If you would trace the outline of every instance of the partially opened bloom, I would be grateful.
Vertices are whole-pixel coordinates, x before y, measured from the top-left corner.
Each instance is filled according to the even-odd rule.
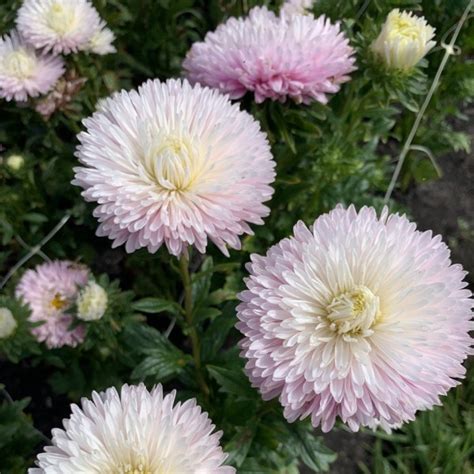
[[[108,303],[108,296],[106,290],[94,281],[90,281],[80,292],[76,301],[77,309],[77,317],[82,320],[89,321],[97,320],[102,318],[106,311]]]
[[[22,5],[18,12],[16,23],[20,32],[28,42],[36,48],[54,52],[55,54],[62,53],[66,54],[77,51],[87,49],[92,38],[101,28],[101,19],[96,9],[89,0],[24,0]]]
[[[99,203],[94,213],[101,223],[97,233],[113,240],[114,247],[125,243],[128,253],[143,247],[154,253],[164,243],[172,255],[182,255],[188,245],[194,245],[200,252],[204,252],[209,238],[227,255],[227,247],[240,248],[239,235],[252,232],[248,223],[260,224],[269,211],[263,204],[273,194],[274,164],[268,142],[258,123],[217,91],[198,86],[192,87],[186,81],[172,80],[162,83],[157,80],[147,82],[136,91],[119,93],[104,101],[94,115],[84,121],[87,131],[79,135],[78,159],[85,166],[76,168],[74,184],[81,186],[86,200]]]
[[[221,432],[212,433],[215,427],[207,415],[196,403],[196,399],[175,403],[175,392],[164,396],[161,384],[156,386],[150,393],[143,384],[137,386],[124,385],[119,395],[115,388],[110,388],[103,393],[92,393],[92,400],[82,399],[82,408],[73,404],[71,417],[64,421],[64,429],[53,429],[52,447],[47,446],[44,453],[38,455],[37,468],[28,470],[30,474],[125,473],[143,474],[152,473],[209,474],[231,474],[235,472],[235,468],[223,466],[226,456],[219,444]]]
[[[316,0],[286,0],[283,4],[280,11],[286,15],[299,14],[304,14],[309,13],[313,6]]]
[[[101,22],[99,26],[90,39],[86,48],[95,54],[104,55],[116,52],[116,48],[114,47],[113,42],[115,39],[115,35],[110,29],[106,27],[104,22]]]
[[[436,43],[432,40],[436,31],[426,21],[424,17],[418,17],[411,13],[395,9],[390,12],[387,18],[378,37],[371,46],[372,50],[388,68],[404,70],[408,70],[414,67],[433,47]]]
[[[245,336],[241,344],[243,356],[247,358],[246,370],[254,386],[259,388],[265,400],[278,396],[289,421],[310,416],[314,427],[321,425],[323,431],[330,430],[338,417],[354,431],[361,426],[380,427],[387,430],[414,418],[416,411],[432,407],[466,374],[462,362],[471,351],[472,340],[469,335],[472,303],[462,267],[451,263],[449,250],[439,236],[433,237],[431,231],[421,232],[405,216],[389,215],[386,208],[379,218],[373,208],[364,208],[358,212],[352,206],[348,209],[338,208],[318,218],[310,230],[301,222],[294,227],[294,235],[269,249],[265,257],[253,255],[248,268],[250,275],[246,283],[248,289],[240,294],[241,303],[238,308],[238,328]]]
[[[17,323],[10,309],[6,307],[0,307],[0,339],[5,339],[11,336],[15,331],[18,324]]]
[[[229,94],[232,99],[238,99],[248,91],[254,92],[256,102],[262,102],[266,99],[285,101],[288,97],[299,103],[309,103],[315,101],[326,103],[328,99],[327,94],[338,92],[341,84],[349,79],[348,74],[355,69],[354,64],[353,51],[338,24],[332,25],[328,19],[323,16],[315,19],[313,15],[294,14],[277,16],[265,7],[254,7],[246,18],[231,18],[212,32],[206,35],[204,42],[194,43],[183,64],[186,75],[192,83],[200,83],[220,90]]]
[[[0,38],[0,97],[7,100],[24,101],[31,97],[36,97],[41,94],[47,93],[55,84],[64,72],[64,66],[63,62],[60,58],[44,54],[38,54],[31,46],[30,48],[14,30],[10,35],[6,35]]]
[[[49,348],[57,348],[65,345],[74,346],[83,341],[85,332],[83,326],[77,326],[72,329],[70,328],[73,318],[67,311],[74,303],[80,287],[88,283],[89,270],[84,266],[68,261],[54,261],[39,265],[34,269],[27,270],[20,280],[16,289],[16,296],[29,306],[31,312],[30,321],[43,323],[31,330],[38,341],[46,343]]]

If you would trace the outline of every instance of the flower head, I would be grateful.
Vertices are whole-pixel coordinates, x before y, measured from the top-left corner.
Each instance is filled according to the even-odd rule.
[[[46,447],[44,453],[39,454],[37,463],[40,469],[30,469],[29,474],[53,473],[74,474],[79,472],[122,473],[138,474],[155,473],[196,473],[231,474],[235,472],[234,468],[221,465],[227,457],[219,445],[221,432],[211,433],[215,428],[208,416],[196,403],[195,399],[175,404],[175,391],[165,396],[161,385],[156,386],[150,393],[143,384],[137,386],[123,385],[120,395],[115,388],[110,388],[103,393],[92,393],[92,400],[82,399],[82,408],[73,404],[71,417],[64,422],[64,429],[53,429],[52,447]]]
[[[14,30],[11,34],[0,38],[0,97],[8,100],[25,101],[30,97],[36,97],[49,91],[64,72],[64,66],[63,62],[60,58],[45,54],[39,55],[31,46],[30,48]]]
[[[57,54],[62,53],[66,54],[88,49],[91,41],[103,28],[103,23],[97,11],[89,0],[24,0],[17,17],[17,27],[27,42],[39,49],[50,50]]]
[[[298,103],[309,103],[313,101],[328,102],[327,94],[338,92],[341,83],[349,79],[348,74],[355,69],[354,64],[353,51],[338,24],[333,25],[324,16],[315,19],[313,15],[294,14],[277,16],[265,8],[254,7],[246,18],[231,18],[214,32],[208,33],[204,41],[193,45],[184,62],[183,67],[188,78],[193,83],[199,83],[215,88],[229,94],[232,99],[240,98],[248,91],[253,91],[257,103],[268,99],[284,101],[289,97]]]
[[[23,156],[21,155],[15,154],[11,154],[6,160],[6,165],[13,171],[18,171],[23,167],[25,160]]]
[[[315,0],[285,0],[281,8],[280,12],[285,15],[300,14],[305,14],[310,12],[313,7]]]
[[[78,136],[81,143],[76,154],[84,167],[75,168],[75,184],[83,187],[86,200],[99,202],[94,214],[101,222],[97,234],[114,240],[113,247],[125,243],[128,253],[143,247],[154,253],[164,242],[172,255],[181,255],[188,245],[195,245],[200,252],[205,252],[208,237],[227,255],[226,245],[240,249],[239,235],[252,232],[248,223],[260,224],[269,211],[262,203],[271,197],[273,190],[269,185],[274,180],[274,163],[266,137],[255,120],[218,92],[198,85],[193,88],[186,81],[172,80],[162,83],[156,80],[147,82],[136,91],[122,92],[103,102],[96,113],[84,122],[88,130]]]
[[[75,346],[84,340],[84,327],[78,326],[71,330],[70,326],[73,321],[72,316],[66,312],[75,301],[80,287],[84,286],[88,280],[89,273],[87,267],[68,261],[54,261],[39,265],[33,270],[27,270],[22,277],[16,289],[16,296],[29,306],[31,313],[30,322],[41,322],[41,325],[31,330],[38,341],[46,343],[49,348],[56,348],[64,345]]]
[[[116,52],[116,48],[112,45],[115,38],[114,34],[109,28],[105,27],[105,23],[102,21],[99,27],[92,36],[89,41],[87,49],[96,54],[104,55]]]
[[[439,236],[433,237],[431,232],[420,232],[405,216],[389,215],[386,208],[379,218],[373,208],[364,208],[358,212],[352,206],[348,209],[338,208],[318,218],[310,230],[301,222],[294,227],[294,235],[269,249],[265,257],[252,255],[246,291],[240,294],[241,303],[238,308],[238,327],[245,337],[241,343],[242,355],[248,359],[246,370],[254,386],[258,387],[266,400],[278,395],[288,421],[310,416],[314,427],[321,425],[323,431],[331,430],[337,416],[354,431],[361,426],[381,427],[387,430],[415,417],[415,411],[432,407],[466,372],[461,363],[471,351],[472,340],[467,332],[472,329],[471,310],[473,306],[461,266],[451,264],[449,250]]]
[[[87,321],[97,320],[102,318],[107,308],[108,300],[108,295],[104,288],[99,285],[95,282],[91,281],[81,290],[77,299],[77,317],[82,320]]]
[[[17,323],[12,313],[9,308],[5,307],[0,307],[0,339],[5,339],[11,336],[15,332],[17,325]]]
[[[433,47],[436,43],[432,39],[436,30],[430,26],[423,17],[418,17],[409,12],[401,12],[397,9],[393,9],[390,13],[387,18],[378,37],[372,44],[371,48],[374,53],[385,63],[388,68],[394,69],[407,70],[413,68]]]

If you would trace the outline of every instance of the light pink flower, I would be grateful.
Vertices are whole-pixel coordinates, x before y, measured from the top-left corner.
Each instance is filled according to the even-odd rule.
[[[84,266],[68,261],[54,261],[39,265],[33,270],[27,270],[20,280],[16,290],[16,296],[29,306],[31,312],[30,321],[43,323],[39,326],[32,329],[32,331],[38,341],[46,343],[49,348],[56,348],[66,345],[75,346],[84,340],[85,333],[84,328],[80,326],[70,329],[73,319],[71,315],[66,312],[74,302],[80,288],[88,283],[89,270]]]
[[[472,340],[467,332],[473,329],[471,321],[473,301],[464,279],[465,273],[460,265],[453,265],[450,260],[450,252],[439,236],[433,237],[432,231],[420,232],[405,216],[389,215],[386,208],[378,218],[374,208],[364,208],[357,212],[352,205],[348,210],[340,207],[318,218],[310,230],[301,222],[294,227],[294,235],[273,246],[264,257],[253,255],[248,268],[247,290],[240,294],[241,303],[238,308],[238,327],[245,337],[241,344],[243,356],[248,359],[246,370],[254,386],[259,388],[265,400],[278,396],[289,422],[310,416],[314,427],[321,425],[323,431],[331,430],[337,416],[353,430],[366,426],[388,430],[414,418],[416,412],[440,403],[440,398],[464,376],[463,360],[471,353]]]
[[[248,223],[260,224],[269,211],[263,204],[274,192],[270,185],[274,179],[274,164],[266,136],[252,117],[217,91],[199,86],[191,87],[187,81],[170,80],[163,84],[156,80],[147,82],[136,91],[119,93],[104,101],[94,115],[83,122],[88,130],[78,136],[80,143],[77,155],[83,167],[75,168],[75,184],[82,187],[85,200],[99,203],[93,214],[101,221],[97,234],[112,239],[114,247],[125,243],[128,253],[145,246],[151,252],[156,252],[164,242],[172,255],[181,255],[189,244],[205,253],[208,237],[227,255],[227,247],[240,248],[239,235],[252,232]]]
[[[82,399],[82,408],[72,404],[72,416],[64,422],[64,429],[53,429],[53,446],[47,446],[44,453],[38,455],[37,468],[30,469],[29,474],[130,473],[224,474],[234,474],[236,469],[223,465],[227,456],[219,445],[222,432],[213,432],[215,427],[207,415],[197,404],[195,399],[175,403],[176,391],[164,396],[161,384],[149,392],[144,385],[134,386],[123,385],[120,394],[113,387],[100,394],[93,392],[92,400]]]
[[[64,66],[63,62],[60,58],[44,54],[39,54],[31,47],[27,45],[14,30],[10,35],[6,35],[0,39],[0,98],[8,100],[25,101],[30,97],[37,97],[38,95],[47,93],[55,84],[64,72]]]
[[[254,7],[246,18],[231,18],[214,32],[208,33],[204,41],[193,44],[183,64],[186,76],[193,83],[200,83],[220,90],[229,94],[232,99],[238,99],[248,91],[254,92],[256,102],[260,103],[267,99],[285,101],[288,97],[299,103],[309,103],[313,101],[328,102],[327,94],[338,92],[341,83],[350,79],[348,75],[354,68],[353,50],[349,45],[348,40],[340,30],[339,24],[333,25],[323,16],[315,19],[313,15],[294,14],[277,16],[263,7]]]
[[[89,49],[90,41],[102,28],[103,24],[97,11],[89,0],[24,0],[19,10],[16,21],[18,29],[28,43],[39,49],[47,51],[52,51],[56,54],[62,53],[66,54]]]

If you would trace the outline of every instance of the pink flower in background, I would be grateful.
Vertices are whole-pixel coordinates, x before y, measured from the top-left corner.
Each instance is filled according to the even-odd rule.
[[[16,22],[20,33],[24,36],[25,40],[36,48],[51,51],[56,54],[66,54],[83,50],[91,50],[103,54],[114,51],[111,43],[114,38],[112,32],[105,28],[105,24],[101,19],[96,9],[89,0],[24,0],[17,17]]]
[[[204,253],[209,239],[227,256],[227,246],[240,249],[240,234],[252,233],[249,224],[261,224],[270,211],[262,202],[269,200],[273,192],[274,163],[266,136],[251,115],[239,110],[239,105],[232,105],[228,98],[217,91],[199,86],[191,87],[187,81],[170,80],[163,84],[157,80],[145,82],[137,91],[119,93],[102,102],[96,113],[84,121],[87,130],[78,136],[80,143],[77,155],[83,166],[75,169],[74,184],[83,187],[85,200],[98,202],[94,214],[101,222],[96,234],[113,239],[113,247],[125,244],[128,253],[143,247],[155,253],[164,243],[172,255],[181,255],[190,244]]]
[[[52,446],[47,446],[44,452],[38,455],[37,468],[30,469],[29,474],[54,473],[68,474],[89,473],[133,473],[220,474],[234,474],[235,468],[223,465],[227,456],[218,443],[223,432],[213,432],[215,428],[208,416],[197,404],[195,399],[175,403],[176,391],[164,396],[161,384],[149,392],[144,385],[134,386],[123,385],[120,395],[114,387],[102,393],[93,392],[91,400],[82,398],[82,408],[72,404],[72,415],[64,423],[64,429],[53,429]]]
[[[333,25],[323,16],[315,19],[313,15],[294,14],[277,16],[263,7],[254,7],[246,18],[231,18],[214,31],[207,34],[204,42],[194,43],[183,64],[185,74],[192,83],[199,83],[218,89],[236,99],[244,96],[247,91],[252,91],[258,104],[268,98],[274,100],[285,101],[288,97],[298,103],[309,103],[315,100],[325,104],[328,99],[327,94],[338,92],[341,83],[349,80],[348,74],[355,69],[353,56],[354,51],[340,29],[339,24]]]
[[[7,100],[24,101],[31,97],[37,97],[38,95],[47,93],[55,84],[64,72],[64,63],[60,58],[44,54],[38,54],[31,46],[30,48],[14,30],[10,35],[6,35],[0,39],[0,97]]]
[[[89,273],[87,267],[68,261],[54,261],[39,265],[33,270],[27,270],[20,280],[16,289],[16,296],[29,306],[31,313],[30,322],[42,322],[40,326],[33,328],[32,332],[40,342],[45,342],[49,348],[57,348],[65,345],[74,346],[83,341],[85,333],[84,328],[80,326],[70,329],[73,319],[71,315],[66,312],[74,302],[80,288],[87,284]]]
[[[313,427],[321,425],[323,431],[331,430],[337,416],[353,430],[366,426],[388,430],[414,418],[416,412],[440,403],[440,398],[464,376],[463,360],[471,353],[472,340],[469,335],[473,304],[462,267],[451,263],[449,250],[439,236],[433,237],[431,231],[421,232],[405,216],[389,215],[386,208],[378,218],[374,208],[364,208],[357,213],[352,205],[349,209],[338,208],[318,218],[310,230],[301,222],[294,227],[294,235],[269,249],[265,256],[252,255],[248,269],[247,290],[240,294],[241,303],[238,308],[238,328],[245,336],[241,344],[243,356],[248,359],[246,370],[254,386],[259,388],[265,400],[278,396],[289,422],[311,415]]]

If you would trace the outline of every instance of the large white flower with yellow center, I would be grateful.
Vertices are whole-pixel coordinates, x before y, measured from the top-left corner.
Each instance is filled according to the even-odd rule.
[[[181,255],[188,245],[193,245],[201,252],[205,251],[209,239],[228,255],[227,247],[240,248],[239,235],[252,232],[248,223],[260,224],[269,211],[263,203],[271,198],[275,166],[266,136],[252,117],[217,91],[197,85],[193,87],[186,81],[170,80],[163,84],[156,80],[147,82],[136,91],[119,93],[102,102],[95,114],[83,122],[88,130],[78,136],[80,143],[77,155],[83,166],[76,168],[74,184],[82,186],[85,199],[99,203],[94,213],[101,223],[97,235],[107,236],[114,241],[114,247],[125,243],[128,253],[145,246],[151,252],[156,252],[164,243],[172,255]]]
[[[247,359],[246,370],[254,386],[259,388],[265,400],[278,396],[289,421],[310,416],[314,427],[321,425],[323,431],[330,430],[338,417],[355,431],[361,426],[381,427],[387,430],[413,418],[417,410],[426,409],[440,403],[440,398],[464,376],[463,360],[472,352],[470,335],[473,302],[460,265],[451,265],[448,248],[430,232],[421,232],[403,216],[389,215],[386,209],[379,218],[373,208],[363,208],[359,213],[352,206],[348,209],[338,208],[318,218],[310,230],[301,222],[295,226],[294,235],[270,248],[265,256],[252,255],[248,269],[247,290],[240,294],[241,303],[238,308],[238,328],[245,336],[241,344],[243,356]]]
[[[38,455],[37,468],[30,469],[29,474],[234,474],[236,469],[222,465],[227,457],[218,443],[222,432],[212,433],[215,428],[208,416],[196,403],[195,399],[175,404],[175,392],[164,396],[161,385],[156,386],[150,393],[143,384],[137,386],[123,385],[120,395],[113,387],[100,394],[93,392],[92,400],[82,399],[82,408],[73,404],[71,417],[64,421],[64,429],[53,429],[53,447],[45,447],[45,452]]]
[[[0,97],[8,100],[25,101],[31,97],[36,97],[47,92],[53,87],[64,71],[64,67],[63,62],[60,58],[49,55],[40,55],[31,47],[26,44],[18,34],[14,31],[9,35],[0,38]]]
[[[113,38],[113,34],[107,30],[96,9],[89,0],[24,0],[17,17],[17,27],[26,40],[36,48],[52,51],[56,54],[61,53],[67,54],[81,50],[90,50],[96,48],[98,53],[103,55],[104,48],[110,53],[113,49],[111,42]],[[108,49],[103,45],[108,44]]]
[[[432,40],[434,36],[435,29],[430,26],[423,17],[418,17],[409,12],[401,12],[397,9],[393,9],[390,13],[387,18],[378,37],[371,46],[372,50],[386,65],[389,68],[404,70],[408,70],[414,67],[433,47],[436,43]]]

